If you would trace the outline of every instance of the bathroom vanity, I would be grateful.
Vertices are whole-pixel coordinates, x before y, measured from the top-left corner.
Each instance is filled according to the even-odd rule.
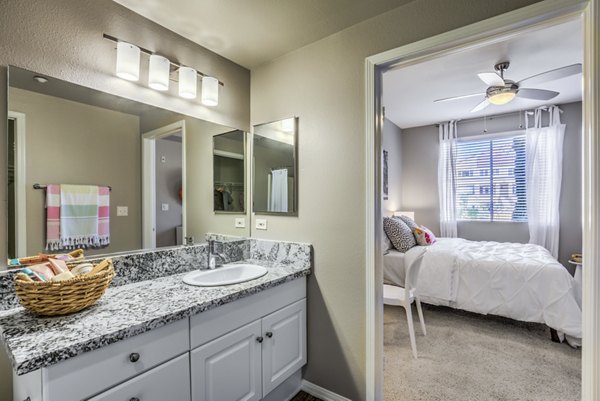
[[[244,240],[241,263],[247,260],[267,268],[268,273],[258,279],[223,287],[195,287],[183,283],[184,272],[110,287],[98,304],[77,314],[52,318],[38,318],[19,307],[0,312],[0,334],[13,364],[13,399],[20,401],[119,400],[139,401],[190,400],[198,401],[255,400],[282,400],[297,391],[301,378],[300,368],[306,363],[306,277],[310,272],[310,245],[291,246],[269,241]],[[182,246],[181,251],[197,251]]]

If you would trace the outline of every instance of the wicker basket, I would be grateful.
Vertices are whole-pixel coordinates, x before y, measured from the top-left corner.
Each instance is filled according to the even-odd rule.
[[[111,258],[98,263],[94,269],[96,273],[76,276],[71,279],[63,281],[28,281],[16,275],[15,280],[15,289],[21,305],[32,312],[42,316],[51,316],[64,315],[77,312],[94,304],[104,293],[115,275]]]

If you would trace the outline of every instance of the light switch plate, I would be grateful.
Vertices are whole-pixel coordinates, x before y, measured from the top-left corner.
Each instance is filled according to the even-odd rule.
[[[235,227],[238,228],[245,228],[245,218],[235,218]]]
[[[162,203],[161,206],[161,210],[164,211],[168,211],[169,209],[169,204],[167,203]]]
[[[267,220],[265,219],[256,219],[256,229],[261,230],[267,230]]]
[[[126,206],[117,206],[117,216],[122,217],[128,216],[128,207]]]
[[[162,163],[166,163],[166,156],[162,155],[161,157],[161,161]]]

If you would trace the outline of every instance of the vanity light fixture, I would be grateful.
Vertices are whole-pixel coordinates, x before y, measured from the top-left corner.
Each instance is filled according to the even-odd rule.
[[[195,99],[197,95],[197,71],[193,68],[181,66],[179,70],[179,96],[183,98],[190,99]]]
[[[117,54],[116,75],[123,79],[131,81],[139,81],[140,59],[140,48],[130,43],[118,41],[117,44]]]
[[[188,99],[195,99],[197,95],[197,77],[199,74],[202,79],[202,90],[201,101],[204,106],[217,106],[219,97],[219,86],[225,85],[216,78],[211,77],[190,67],[183,66],[151,51],[124,41],[109,35],[103,33],[103,38],[117,43],[117,63],[116,74],[121,78],[132,81],[138,81],[140,72],[140,54],[143,53],[150,56],[149,73],[148,85],[152,88],[158,90],[165,91],[169,89],[169,84],[171,65],[175,68],[179,70],[179,96]]]
[[[219,82],[216,78],[208,76],[203,76],[202,81],[202,103],[207,106],[218,106],[218,96],[219,96],[218,92]]]
[[[155,54],[151,54],[149,62],[149,74],[148,85],[153,89],[161,91],[165,91],[169,89],[170,61],[166,58],[162,56]]]

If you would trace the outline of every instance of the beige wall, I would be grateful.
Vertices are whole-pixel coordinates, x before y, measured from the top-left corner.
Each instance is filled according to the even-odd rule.
[[[182,226],[182,203],[179,195],[179,191],[182,187],[182,159],[183,151],[181,142],[165,139],[160,139],[156,141],[155,155],[156,177],[156,246],[160,247],[177,245],[176,236],[176,227]],[[162,203],[168,204],[168,211],[162,211]]]
[[[26,175],[27,255],[33,255],[44,251],[46,235],[45,212],[45,191],[33,189],[33,183],[48,184],[85,184],[108,185],[112,187],[111,195],[110,222],[111,242],[108,247],[86,250],[87,255],[122,251],[141,248],[141,205],[139,117],[16,88],[10,88],[10,110],[26,114]],[[129,217],[116,217],[116,205],[129,207]]]
[[[276,120],[291,115],[298,115],[300,119],[299,146],[299,217],[268,217],[268,231],[252,231],[252,236],[311,242],[314,246],[314,274],[309,278],[308,295],[308,365],[305,371],[305,379],[354,400],[365,400],[365,210],[364,59],[368,56],[499,14],[535,2],[531,0],[472,0],[459,2],[442,0],[417,0],[283,56],[252,71],[252,123]]]
[[[6,121],[7,94],[6,66],[13,65],[103,91],[229,126],[245,130],[249,129],[250,111],[249,95],[250,87],[250,74],[248,70],[158,25],[109,0],[56,0],[48,1],[26,0],[2,0],[0,4],[0,120]],[[225,85],[220,92],[220,105],[212,109],[168,94],[159,93],[139,84],[124,81],[113,75],[116,57],[114,44],[101,38],[104,32],[136,43],[143,47],[154,50],[184,64],[193,66],[206,73],[218,77]],[[10,377],[9,368],[0,362],[0,399],[10,399]],[[0,214],[0,259],[6,259],[6,214],[4,205]],[[2,128],[0,142],[0,165],[6,165],[6,131]],[[0,200],[6,205],[6,174],[0,174]]]

